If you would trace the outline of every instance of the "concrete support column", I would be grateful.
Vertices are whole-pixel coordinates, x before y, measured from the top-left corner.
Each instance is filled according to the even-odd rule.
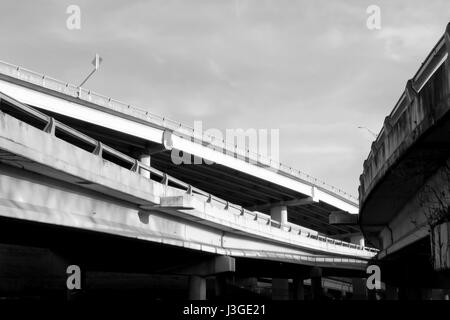
[[[206,300],[206,279],[203,277],[193,275],[189,277],[189,297],[188,295],[189,300]]]
[[[343,300],[347,299],[347,292],[345,290],[341,290],[341,299]]]
[[[442,289],[421,289],[422,295],[422,300],[446,300],[446,291]]]
[[[285,206],[274,206],[276,207],[271,207],[270,212],[271,219],[281,223],[282,224],[283,224],[287,223],[288,218],[287,217],[287,207]]]
[[[318,267],[313,267],[311,271],[311,279],[312,299],[314,300],[318,300],[322,299],[323,295],[322,280],[322,269]]]
[[[420,290],[422,291],[421,292],[422,300],[438,300],[433,293],[434,293],[433,290],[434,289],[424,288]]]
[[[368,300],[368,294],[367,290],[366,279],[362,278],[354,278],[352,279],[353,293],[353,300]]]
[[[215,292],[215,297],[222,298],[228,297],[230,292],[229,291],[229,287],[234,285],[234,276],[230,274],[219,274],[215,276],[215,288],[214,286]]]
[[[288,279],[284,279],[274,278],[272,280],[272,299],[275,300],[288,300],[289,298],[289,283]]]
[[[214,280],[214,287],[215,297],[222,297],[226,296],[227,290],[227,285],[226,278],[222,275],[217,275]]]
[[[149,155],[143,154],[139,156],[139,161],[144,164],[150,166],[151,166],[151,156]],[[150,179],[150,172],[149,172],[146,170],[142,170],[141,169],[140,174]]]
[[[399,300],[421,300],[422,298],[422,293],[420,288],[414,288],[400,287],[398,292]]]
[[[363,236],[361,235],[356,235],[358,236],[354,236],[350,237],[350,241],[351,243],[363,246],[365,245],[365,240]]]
[[[255,277],[248,277],[244,278],[239,278],[234,280],[234,284],[239,287],[244,288],[248,290],[252,290],[256,288],[258,283],[258,279]]]
[[[294,300],[304,300],[304,279],[302,278],[294,278],[293,280],[293,284],[292,288],[293,294],[292,296]]]

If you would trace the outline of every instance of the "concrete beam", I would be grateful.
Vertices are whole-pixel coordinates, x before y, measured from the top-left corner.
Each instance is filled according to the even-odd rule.
[[[273,207],[286,206],[301,206],[311,204],[315,202],[312,197],[305,197],[307,198],[289,200],[287,201],[281,201],[273,203],[268,203],[254,206],[247,208],[248,210],[255,211],[260,211],[266,209],[268,209]]]
[[[358,236],[362,236],[362,233],[360,232],[356,232],[352,233],[348,233],[336,235],[331,236],[336,239],[351,239],[353,237]]]
[[[159,205],[151,206],[141,206],[141,209],[147,210],[162,209],[186,210],[192,210],[194,209],[194,205],[192,203],[192,196],[191,196],[187,194],[186,195],[178,196],[174,196],[160,197],[160,203]]]
[[[150,147],[145,149],[145,153],[151,155],[157,154],[163,152],[172,150],[173,146],[172,137],[172,133],[169,131],[165,130],[163,133],[161,144],[154,147]]]
[[[332,212],[329,216],[329,223],[332,225],[351,225],[353,226],[358,225],[358,215],[352,215],[345,212]]]
[[[228,256],[218,256],[200,262],[194,265],[177,268],[170,270],[166,270],[166,272],[170,272],[172,273],[193,276],[199,276],[203,277],[215,275],[230,272],[235,272],[235,258]]]

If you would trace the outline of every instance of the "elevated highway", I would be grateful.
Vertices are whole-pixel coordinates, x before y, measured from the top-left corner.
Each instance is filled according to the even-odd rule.
[[[328,218],[330,212],[340,212],[344,214],[358,214],[357,199],[337,188],[331,186],[305,173],[272,160],[266,155],[253,154],[248,150],[238,150],[235,144],[231,146],[194,131],[194,129],[166,118],[154,115],[149,112],[83,88],[78,88],[72,85],[32,71],[5,63],[0,63],[0,91],[9,96],[25,104],[35,107],[58,120],[76,129],[133,158],[145,159],[151,166],[186,182],[248,209],[259,209],[269,214],[270,208],[279,204],[289,204],[287,220],[318,231],[326,235],[331,235],[344,239],[360,231],[356,227],[330,225]],[[171,160],[172,150],[178,150],[201,159],[214,162],[213,164],[175,165]]]
[[[277,164],[249,161],[249,155],[228,152],[193,136],[191,131],[178,124],[146,114],[79,88],[73,93],[73,87],[7,64],[1,64],[0,93],[0,217],[8,235],[4,241],[16,245],[56,247],[58,252],[65,250],[46,237],[55,232],[53,227],[61,228],[85,245],[81,248],[61,240],[77,254],[59,260],[77,260],[89,265],[98,260],[93,253],[82,253],[92,250],[81,232],[112,236],[148,244],[151,256],[160,250],[182,256],[186,262],[167,260],[161,254],[157,260],[167,261],[156,268],[149,263],[146,270],[150,273],[188,275],[193,292],[192,297],[205,298],[205,277],[234,273],[252,277],[259,276],[272,277],[286,297],[287,279],[303,279],[325,275],[363,277],[367,263],[376,253],[375,249],[346,241],[360,233],[356,226],[329,225],[329,214],[336,213],[349,217],[359,210],[351,196],[290,168]],[[215,162],[210,164],[177,166],[169,159],[173,148]],[[30,222],[46,241],[27,236],[25,243],[14,233],[9,233],[8,229],[28,230]],[[132,258],[139,261],[139,252]],[[59,232],[56,240],[64,238]],[[104,261],[114,256],[112,252]],[[3,251],[10,252],[8,245]]]
[[[435,288],[444,288],[450,286],[440,270],[445,269],[436,265],[436,257],[447,251],[447,242],[442,238],[438,249],[433,234],[440,225],[448,221],[449,188],[450,126],[450,64],[449,60],[450,40],[450,25],[445,32],[417,72],[407,83],[405,89],[390,115],[388,115],[367,159],[364,163],[364,170],[360,178],[360,209],[359,221],[367,242],[381,250],[376,257],[385,267],[385,275],[396,287]]]

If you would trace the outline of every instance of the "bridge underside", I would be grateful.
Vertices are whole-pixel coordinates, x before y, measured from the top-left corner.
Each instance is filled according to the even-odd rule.
[[[363,248],[352,247],[313,238],[298,229],[283,225],[274,228],[270,220],[261,220],[259,215],[252,215],[207,197],[190,194],[183,190],[153,180],[104,159],[97,154],[86,151],[43,131],[19,121],[7,114],[1,114],[0,137],[2,150],[0,161],[4,163],[0,168],[0,203],[3,216],[103,232],[195,249],[224,255],[253,257],[267,260],[288,261],[317,266],[330,264],[352,269],[363,269],[366,261],[372,254]],[[164,207],[161,199],[182,199],[179,207]]]
[[[445,232],[449,217],[450,192],[450,23],[443,37],[440,39],[414,77],[407,82],[405,90],[391,113],[386,118],[382,129],[372,145],[372,149],[364,165],[364,171],[360,178],[360,211],[359,222],[367,242],[381,250],[373,261],[381,266],[382,276],[388,284],[400,288],[412,288],[408,293],[415,299],[425,298],[421,295],[421,288],[450,288],[450,275],[447,263],[448,251],[448,236]]]
[[[207,190],[213,194],[234,203],[250,209],[261,207],[258,211],[270,214],[270,204],[308,199],[308,196],[277,184],[216,163],[210,164],[187,164],[175,165],[171,159],[171,150],[162,150],[151,155],[151,166],[201,189]],[[41,111],[82,132],[132,157],[137,157],[146,153],[148,149],[156,149],[161,145],[156,143],[97,125],[87,123],[74,118],[41,109]],[[330,225],[329,220],[329,213],[340,210],[324,202],[312,202],[289,206],[288,221],[315,230],[323,234],[343,238],[348,238],[355,234],[360,234],[359,226]],[[188,155],[194,161],[193,155]]]
[[[264,213],[247,210],[219,199],[153,168],[144,166],[139,162],[76,131],[71,128],[2,95],[2,109],[8,113],[0,112],[0,227],[4,229],[0,241],[1,258],[0,276],[3,280],[0,291],[12,293],[16,291],[32,293],[44,287],[51,295],[64,289],[65,282],[60,281],[66,265],[75,264],[83,267],[85,280],[96,288],[102,288],[102,282],[119,281],[125,277],[151,284],[152,294],[174,296],[163,290],[153,291],[160,287],[170,288],[172,282],[182,293],[188,276],[189,291],[193,290],[202,298],[205,277],[225,278],[229,284],[230,272],[233,278],[269,278],[285,287],[288,279],[305,279],[309,276],[320,280],[322,276],[363,277],[367,261],[374,253],[372,249],[320,236],[310,230],[291,224],[274,221]],[[6,98],[7,104],[25,112],[32,119],[24,119],[3,105]],[[143,175],[141,169],[151,171],[151,176]],[[86,142],[91,148],[79,145]],[[26,282],[28,274],[32,281]],[[318,286],[315,279],[312,286]],[[159,175],[160,180],[152,175]]]
[[[330,225],[329,220],[330,213],[338,211],[344,214],[356,214],[358,210],[355,200],[349,200],[339,194],[328,191],[323,182],[307,182],[282,171],[266,170],[263,165],[253,166],[256,171],[252,173],[246,172],[242,165],[238,168],[216,162],[210,165],[203,164],[189,165],[174,165],[170,158],[171,152],[164,149],[158,139],[142,138],[142,134],[128,132],[129,127],[138,126],[140,132],[150,130],[149,136],[157,136],[164,128],[136,117],[132,110],[125,109],[123,114],[96,104],[51,90],[13,77],[0,74],[0,90],[14,98],[36,108],[58,120],[134,158],[149,154],[152,167],[167,173],[174,177],[201,189],[210,191],[212,194],[249,209],[254,209],[269,214],[271,206],[288,202],[288,221],[317,231],[322,234],[348,240],[353,236],[360,233],[359,227],[354,225]],[[263,176],[269,171],[276,176],[274,180]],[[316,199],[310,201],[314,184],[316,188]],[[315,180],[311,177],[305,175],[305,179]],[[116,127],[111,125],[117,121]]]
[[[383,137],[373,144],[372,156],[365,162],[365,169],[361,177],[361,185],[360,189],[361,199],[360,225],[365,236],[370,243],[380,249],[385,249],[406,236],[415,229],[422,229],[426,221],[427,209],[425,205],[425,197],[432,189],[440,193],[447,191],[450,180],[445,177],[450,155],[450,97],[449,64],[444,61],[417,94],[411,89],[406,88],[410,97],[406,98],[407,106],[395,122],[388,117],[385,122],[385,127],[390,128],[383,131]],[[418,240],[428,234],[422,231],[411,237]]]
[[[215,256],[210,253],[158,243],[107,234],[15,219],[0,217],[0,296],[35,299],[67,299],[66,274],[67,265],[79,265],[83,273],[83,289],[82,294],[84,298],[134,300],[161,299],[165,300],[184,299],[188,297],[190,275],[181,270],[200,264]],[[207,280],[207,299],[234,299],[238,298],[271,299],[271,290],[263,284],[272,278],[309,279],[312,270],[309,266],[287,263],[256,260],[237,256],[235,271],[208,275]],[[365,270],[350,270],[330,267],[323,269],[322,276],[356,278],[365,277]],[[226,290],[217,293],[217,280],[224,278],[227,283]],[[311,299],[310,288],[306,287],[306,297]]]

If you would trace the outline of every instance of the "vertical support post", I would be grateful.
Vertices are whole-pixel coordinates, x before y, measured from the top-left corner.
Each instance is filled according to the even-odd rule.
[[[139,161],[144,164],[148,166],[151,166],[151,156],[146,154],[143,154],[139,156]],[[149,172],[146,170],[141,169],[141,170],[140,174],[146,177],[146,178],[150,179],[150,172]]]
[[[276,278],[272,278],[272,300],[287,300],[289,297],[289,284],[288,279]],[[278,222],[282,225],[287,223],[287,206],[273,206],[270,210],[271,219]]]
[[[318,300],[322,299],[323,295],[322,282],[322,269],[318,267],[313,267],[311,271],[311,279],[312,295],[312,299],[314,300]]]
[[[353,292],[353,296],[352,300],[368,300],[368,294],[367,290],[366,279],[362,278],[353,278],[352,280]]]
[[[227,274],[219,274],[215,276],[215,297],[218,298],[228,298],[229,290],[229,284],[233,285],[234,279],[233,275]]]
[[[398,296],[399,296],[399,300],[421,300],[422,298],[422,294],[421,289],[417,288],[411,288],[405,287],[401,286],[403,287],[399,287],[399,291]]]
[[[392,285],[386,284],[385,291],[386,300],[398,300],[398,289]]]
[[[206,280],[205,278],[200,276],[193,275],[189,277],[189,297],[188,295],[189,300],[206,300]]]
[[[288,220],[287,215],[287,207],[285,206],[274,206],[276,207],[271,207],[270,212],[271,219],[281,223],[282,224],[286,224]]]
[[[289,298],[289,281],[288,279],[274,278],[272,280],[272,299],[275,300],[288,300]]]
[[[293,299],[296,300],[304,300],[304,281],[303,277],[298,277],[293,279]]]
[[[363,236],[361,235],[358,235],[350,237],[350,241],[351,243],[363,246],[365,245],[365,240]]]

